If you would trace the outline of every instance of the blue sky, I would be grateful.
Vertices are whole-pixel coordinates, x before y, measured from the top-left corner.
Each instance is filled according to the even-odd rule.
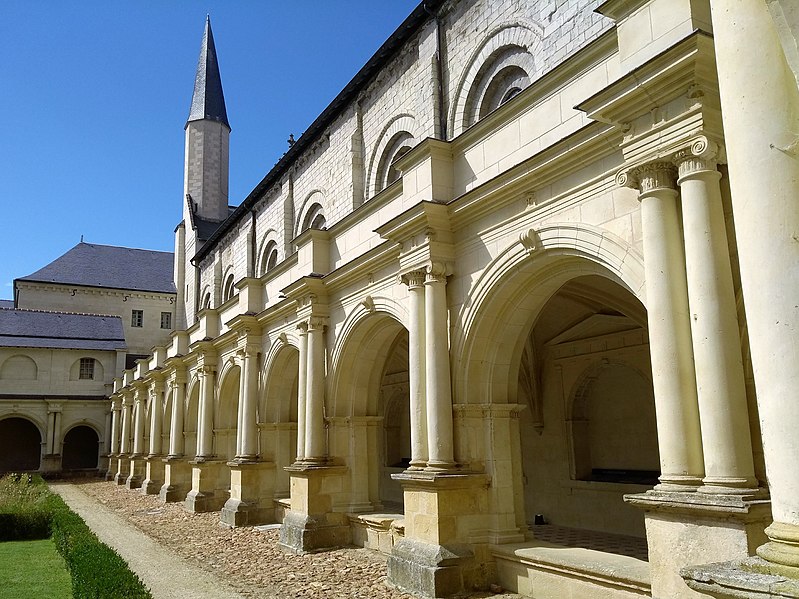
[[[3,0],[0,22],[0,207],[0,298],[12,298],[12,279],[34,272],[78,243],[82,234],[87,242],[172,251],[173,231],[181,216],[184,130],[206,13],[210,13],[231,128],[230,200],[233,205],[241,202],[285,151],[289,133],[298,137],[414,8],[418,0],[216,0],[64,1]]]

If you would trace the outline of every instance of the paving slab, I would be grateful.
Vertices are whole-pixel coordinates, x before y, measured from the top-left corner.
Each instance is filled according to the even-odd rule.
[[[102,542],[117,551],[150,590],[155,599],[246,599],[228,584],[214,575],[191,564],[175,553],[144,534],[97,501],[80,490],[78,486],[67,483],[53,483],[49,487],[61,497],[70,508],[81,517]]]

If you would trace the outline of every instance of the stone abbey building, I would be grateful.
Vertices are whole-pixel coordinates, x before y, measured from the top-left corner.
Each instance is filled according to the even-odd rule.
[[[229,526],[279,522],[283,546],[302,553],[354,543],[388,554],[388,582],[429,598],[498,584],[534,598],[723,597],[799,597],[799,307],[799,143],[799,11],[791,0],[429,0],[420,4],[246,198],[228,198],[228,121],[210,23],[206,25],[186,132],[183,219],[175,231],[175,331],[113,383],[109,474],[120,484],[184,504],[189,511],[215,511]]]

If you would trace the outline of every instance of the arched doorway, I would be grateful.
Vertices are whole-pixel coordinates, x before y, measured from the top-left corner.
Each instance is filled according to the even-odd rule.
[[[391,479],[391,474],[403,471],[410,458],[410,432],[408,331],[395,317],[386,312],[376,311],[369,314],[364,314],[345,327],[345,336],[335,355],[334,377],[331,406],[334,425],[330,433],[331,455],[347,457],[351,475],[351,505],[357,512],[384,508],[393,512],[402,513],[403,493],[399,483]]]
[[[221,459],[228,460],[233,459],[236,455],[238,411],[240,379],[240,366],[231,366],[223,375],[219,389],[219,398],[214,429],[214,455]]]
[[[0,420],[0,473],[9,472],[38,470],[40,466],[41,450],[41,436],[37,427],[30,421],[24,418],[14,417]]]
[[[298,443],[297,436],[299,368],[299,351],[291,345],[285,345],[278,350],[267,364],[263,394],[258,406],[259,452],[262,460],[275,462],[275,497],[280,498],[288,497],[290,493],[290,477],[284,469],[296,460]]]
[[[519,370],[517,401],[528,407],[521,415],[521,442],[525,508],[528,524],[533,525],[538,514],[538,526],[532,526],[537,537],[546,539],[547,534],[563,534],[562,528],[645,538],[643,513],[623,502],[624,494],[642,492],[657,484],[659,460],[648,341],[643,309],[636,299],[618,284],[602,276],[590,275],[575,277],[561,286],[542,307],[525,342]],[[571,543],[580,544],[578,533],[570,532]],[[586,534],[584,544],[591,544],[597,535]],[[541,519],[551,528],[540,528]]]
[[[183,455],[190,459],[195,457],[197,453],[197,439],[198,421],[199,403],[200,385],[198,380],[194,379],[187,393],[185,411],[183,432],[184,438],[184,448]]]
[[[69,430],[64,438],[62,452],[62,470],[94,469],[98,467],[99,449],[99,439],[97,433],[90,427],[83,425],[79,425]]]

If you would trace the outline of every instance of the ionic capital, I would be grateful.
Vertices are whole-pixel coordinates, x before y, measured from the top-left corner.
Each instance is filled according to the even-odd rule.
[[[206,364],[198,367],[197,371],[200,377],[213,375],[215,371],[215,367],[212,365]]]
[[[442,262],[432,261],[427,263],[425,270],[426,275],[425,279],[425,283],[430,284],[438,282],[446,283],[446,278],[453,273],[450,263]]]
[[[673,158],[674,163],[677,165],[680,179],[695,174],[703,172],[708,172],[717,173],[716,163],[719,155],[719,145],[703,135],[692,140],[687,147],[681,149],[674,153]]]
[[[667,161],[656,161],[620,170],[616,177],[616,181],[619,186],[632,188],[638,190],[642,195],[659,190],[665,190],[676,191],[677,187],[676,180],[676,168],[673,162]]]

